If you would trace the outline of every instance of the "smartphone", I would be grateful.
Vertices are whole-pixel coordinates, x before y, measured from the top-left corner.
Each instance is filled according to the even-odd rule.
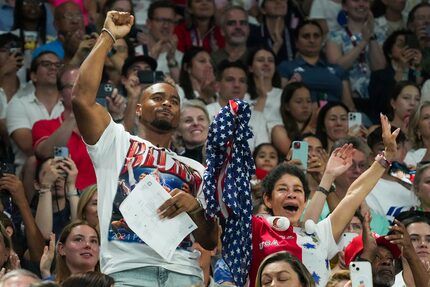
[[[137,75],[140,83],[143,84],[151,84],[159,82],[162,82],[164,79],[164,73],[161,71],[141,70],[142,71],[138,71]]]
[[[408,48],[413,49],[418,49],[419,51],[420,47],[419,42],[417,37],[413,34],[408,34],[410,35],[406,35],[406,44]]]
[[[308,156],[308,143],[304,141],[293,141],[292,146],[292,159],[295,160],[300,160],[302,164],[304,170],[306,173],[307,168]]]
[[[348,115],[348,128],[354,130],[352,131],[357,132],[362,124],[362,114],[358,112],[349,112]]]
[[[54,147],[54,158],[60,159],[58,158],[64,158],[69,156],[69,152],[68,147]]]
[[[101,83],[96,96],[96,102],[105,107],[107,106],[106,99],[106,97],[110,97],[111,96],[113,91],[113,87],[112,84],[108,83]]]
[[[341,236],[340,241],[339,239],[338,247],[342,250],[351,242],[353,238],[357,237],[358,235],[357,233],[349,232],[344,232]]]
[[[349,264],[350,275],[352,283],[352,287],[359,287],[361,283],[362,284],[367,287],[373,287],[372,272],[371,266],[370,262],[364,261],[354,261]]]
[[[5,174],[15,174],[15,167],[12,163],[8,163],[2,162],[0,164],[0,177],[1,177]]]

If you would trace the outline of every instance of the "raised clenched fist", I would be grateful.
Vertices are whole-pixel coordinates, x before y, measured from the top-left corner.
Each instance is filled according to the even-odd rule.
[[[106,17],[104,24],[104,28],[108,29],[113,35],[116,39],[122,38],[124,37],[129,33],[132,26],[134,22],[134,16],[127,12],[111,11],[109,11]]]

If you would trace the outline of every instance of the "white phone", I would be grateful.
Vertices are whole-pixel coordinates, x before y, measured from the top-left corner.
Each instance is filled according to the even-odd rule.
[[[359,287],[361,283],[362,284],[366,287],[373,287],[372,272],[372,270],[370,262],[364,261],[352,261],[349,266],[350,274],[352,285],[352,287]]]
[[[362,114],[358,112],[349,112],[348,115],[348,127],[349,129],[353,129],[354,132],[359,130],[361,125],[362,125]]]
[[[292,146],[292,160],[300,160],[302,164],[304,171],[305,173],[307,169],[308,153],[308,143],[304,141],[293,141]]]

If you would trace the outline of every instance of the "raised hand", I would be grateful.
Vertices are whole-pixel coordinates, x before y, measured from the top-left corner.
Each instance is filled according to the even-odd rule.
[[[368,260],[369,260],[371,263],[376,255],[377,248],[377,244],[375,239],[372,235],[370,228],[371,217],[370,212],[366,212],[364,218],[362,235],[363,247],[363,252],[361,256],[361,258]]]
[[[352,164],[352,158],[354,153],[354,149],[352,144],[346,144],[339,148],[336,148],[332,153],[327,163],[325,172],[330,175],[336,177],[344,173]]]
[[[395,131],[391,133],[391,125],[387,117],[381,113],[380,116],[382,131],[382,135],[383,141],[385,148],[385,156],[387,160],[392,160],[396,158],[397,147],[396,138],[400,131],[400,128],[396,129]]]
[[[104,28],[110,31],[116,39],[122,38],[124,37],[129,33],[132,26],[134,22],[134,16],[127,12],[109,11],[107,14],[104,24]]]
[[[49,246],[45,246],[44,249],[43,253],[40,259],[40,264],[39,266],[42,277],[43,278],[48,278],[51,274],[51,267],[55,254],[55,234],[51,233],[49,242]]]

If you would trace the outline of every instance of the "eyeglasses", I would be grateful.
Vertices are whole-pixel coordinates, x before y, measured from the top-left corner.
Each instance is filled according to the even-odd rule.
[[[43,4],[44,3],[38,0],[24,0],[23,3],[23,5],[35,5],[42,6]]]
[[[177,22],[173,19],[158,17],[154,17],[150,20],[152,20],[159,23],[164,24],[175,25],[176,23]]]
[[[58,69],[62,68],[64,65],[63,63],[57,62],[53,62],[45,60],[39,62],[39,65],[45,68],[50,68],[54,67]]]
[[[226,23],[227,26],[233,26],[237,25],[242,26],[246,26],[248,25],[248,21],[246,20],[227,20]]]
[[[66,13],[63,15],[63,19],[68,20],[66,21],[81,20],[83,19],[83,15],[80,13]]]

